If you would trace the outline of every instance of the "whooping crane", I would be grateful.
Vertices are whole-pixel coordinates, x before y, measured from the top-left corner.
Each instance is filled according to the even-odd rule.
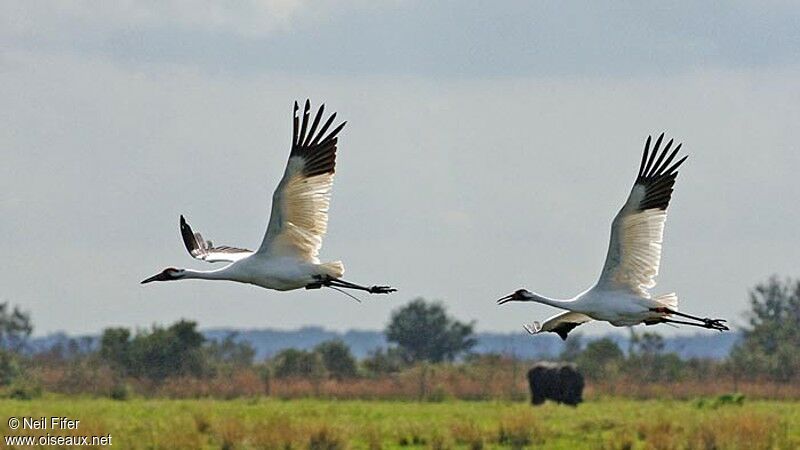
[[[498,305],[513,301],[530,301],[550,305],[566,311],[549,318],[541,325],[538,321],[524,327],[530,333],[555,332],[565,341],[569,332],[580,324],[593,320],[606,321],[615,326],[630,326],[642,323],[649,325],[664,323],[684,324],[719,330],[729,330],[722,319],[703,318],[679,312],[677,295],[673,293],[652,297],[648,291],[656,285],[655,278],[658,274],[666,212],[680,165],[686,160],[685,156],[670,166],[682,144],[669,153],[673,140],[669,141],[657,157],[664,136],[662,132],[650,153],[651,136],[647,138],[637,178],[626,202],[613,221],[608,254],[600,277],[596,284],[584,292],[571,299],[554,299],[521,289],[498,300]],[[674,320],[671,316],[678,316],[697,321]]]
[[[285,172],[273,195],[271,214],[266,233],[257,251],[227,246],[215,246],[193,231],[182,215],[180,219],[180,229],[184,244],[192,257],[208,262],[227,262],[231,264],[216,270],[200,271],[188,269],[167,268],[140,283],[192,279],[225,280],[256,285],[264,288],[284,291],[302,288],[313,289],[324,287],[362,290],[374,294],[387,294],[396,290],[387,286],[362,286],[343,280],[344,267],[341,261],[320,263],[318,255],[327,226],[328,212],[335,169],[338,134],[347,122],[342,123],[325,135],[337,115],[331,115],[317,133],[317,129],[324,112],[324,104],[320,107],[309,129],[310,103],[306,100],[302,121],[299,126],[298,103],[294,102],[292,147]]]

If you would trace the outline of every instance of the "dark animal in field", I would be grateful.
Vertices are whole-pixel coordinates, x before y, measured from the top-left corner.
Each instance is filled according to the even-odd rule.
[[[550,362],[538,362],[528,372],[528,379],[531,392],[531,403],[538,406],[548,399],[560,403],[575,406],[582,402],[582,393],[584,385],[583,377],[574,364]]]

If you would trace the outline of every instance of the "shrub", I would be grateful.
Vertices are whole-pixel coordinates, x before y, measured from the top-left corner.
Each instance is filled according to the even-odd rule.
[[[452,444],[448,437],[442,434],[437,431],[432,434],[430,441],[430,446],[431,450],[448,450],[452,448]]]
[[[456,443],[460,445],[465,445],[470,450],[483,450],[485,443],[484,432],[479,425],[471,421],[464,422],[456,422],[451,425],[451,434],[454,438]]]
[[[249,442],[255,449],[268,450],[291,450],[297,448],[297,439],[301,433],[290,419],[282,416],[254,424],[249,436]]]
[[[346,438],[343,433],[339,430],[330,427],[326,425],[323,425],[310,433],[308,444],[308,450],[344,450],[347,446]]]
[[[222,450],[232,450],[238,447],[242,443],[246,433],[241,421],[234,419],[227,419],[219,424],[216,429],[217,433],[216,433],[220,441]]]
[[[42,387],[37,381],[28,379],[27,380],[17,379],[9,388],[7,395],[8,398],[19,400],[30,400],[41,397],[42,393]]]
[[[741,406],[744,404],[745,396],[740,393],[733,393],[729,394],[722,394],[713,399],[702,398],[695,400],[694,405],[699,408],[707,408],[716,409],[725,406],[733,405],[736,406]]]
[[[367,445],[368,450],[382,450],[383,446],[383,436],[381,430],[379,426],[374,425],[367,427],[364,434]]]
[[[534,436],[541,439],[540,427],[538,422],[531,413],[508,415],[502,419],[499,425],[497,435],[497,443],[510,446],[513,449],[521,449],[532,444]]]
[[[17,355],[9,351],[0,349],[0,385],[5,386],[9,385],[21,374],[21,370],[18,361]]]
[[[128,400],[132,392],[130,385],[124,382],[118,382],[112,387],[109,393],[109,397],[114,400],[123,401]]]
[[[786,428],[779,417],[771,414],[743,413],[738,412],[734,414],[728,414],[716,415],[700,422],[693,430],[688,437],[689,448],[717,449],[766,450],[776,448],[788,448]]]
[[[204,434],[209,432],[211,428],[211,423],[206,414],[199,412],[194,412],[193,417],[196,429],[200,434]]]

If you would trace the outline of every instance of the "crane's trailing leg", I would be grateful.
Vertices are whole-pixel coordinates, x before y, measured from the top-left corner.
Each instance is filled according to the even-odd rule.
[[[307,285],[305,289],[316,289],[322,287],[334,287],[359,290],[365,291],[371,294],[386,294],[397,291],[396,289],[389,286],[363,286],[343,280],[339,278],[335,278],[325,275],[321,276],[318,276],[318,282]]]
[[[721,319],[702,318],[673,310],[665,307],[661,307],[657,308],[652,308],[651,311],[688,318],[702,323],[683,321],[665,318],[662,318],[655,323],[672,323],[696,326],[722,331],[726,331],[730,329],[723,323],[727,320]]]
[[[661,323],[668,323],[684,325],[696,326],[704,328],[713,329],[720,331],[726,331],[730,329],[725,325],[720,322],[721,319],[713,319],[709,322],[700,323],[678,320],[663,318],[645,322],[646,325],[653,325]]]

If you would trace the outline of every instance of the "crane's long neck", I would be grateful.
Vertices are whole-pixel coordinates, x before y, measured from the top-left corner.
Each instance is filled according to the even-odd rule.
[[[569,299],[557,299],[549,297],[544,296],[536,293],[528,293],[528,301],[530,301],[544,304],[564,309],[570,309],[569,307],[573,300]]]
[[[229,280],[230,278],[226,272],[224,267],[216,270],[206,271],[201,271],[190,269],[183,269],[183,276],[179,279],[192,279],[215,280]]]

